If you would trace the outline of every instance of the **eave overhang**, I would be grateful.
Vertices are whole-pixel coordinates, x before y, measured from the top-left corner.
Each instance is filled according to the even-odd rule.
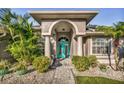
[[[82,19],[86,20],[87,25],[98,13],[98,11],[30,11],[29,13],[37,22],[41,24],[41,20],[48,19]]]

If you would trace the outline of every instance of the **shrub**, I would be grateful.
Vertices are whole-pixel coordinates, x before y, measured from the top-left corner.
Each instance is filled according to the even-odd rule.
[[[34,62],[32,62],[34,67],[38,72],[43,73],[41,72],[46,72],[48,70],[50,63],[50,59],[49,58],[45,56],[40,56],[42,57],[37,57],[32,61]]]
[[[27,66],[25,64],[19,63],[18,62],[16,69],[18,71],[22,70],[26,70]]]
[[[7,74],[10,66],[10,63],[6,60],[1,60],[0,63],[0,75],[4,75]]]
[[[73,63],[78,71],[84,71],[89,69],[90,65],[88,58],[86,57],[75,56],[74,58],[73,56],[73,61],[72,59]]]
[[[72,61],[73,64],[76,64],[78,60],[79,62],[82,57],[80,56],[73,56]]]
[[[27,63],[24,61],[17,63],[16,66],[16,71],[18,75],[23,75],[27,73]]]
[[[105,72],[107,69],[107,65],[103,64],[100,64],[99,67],[101,71]]]
[[[72,61],[72,62],[75,66],[77,70],[82,71],[88,70],[91,65],[91,67],[95,67],[99,64],[98,63],[96,56],[92,55],[88,57],[77,56],[73,56]]]
[[[3,69],[9,69],[10,65],[10,63],[6,60],[1,60],[0,63],[0,70]]]
[[[88,58],[89,61],[92,68],[93,67],[94,68],[95,67],[99,64],[98,63],[96,56],[92,55],[91,54]]]

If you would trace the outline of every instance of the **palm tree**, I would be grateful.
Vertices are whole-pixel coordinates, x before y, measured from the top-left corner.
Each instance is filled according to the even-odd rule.
[[[118,64],[119,66],[118,53],[119,42],[120,36],[121,38],[124,34],[124,22],[119,22],[117,23],[112,26],[98,26],[96,29],[96,31],[101,31],[105,32],[105,35],[110,36],[113,38],[114,51],[114,55],[115,63],[116,67],[115,70],[118,70],[119,69]],[[111,60],[110,60],[109,61],[109,65],[114,69],[111,65]],[[109,58],[110,59],[110,56]]]
[[[23,15],[25,16],[18,15],[15,13],[11,12],[11,9],[0,9],[0,23],[4,25],[4,27],[6,27],[8,31],[11,36],[11,40],[12,38],[10,45],[9,43],[8,49],[14,57],[15,58],[19,61],[20,60],[25,60],[25,56],[27,58],[31,58],[31,57],[35,52],[37,49],[36,40],[37,42],[37,37],[38,36],[34,35],[32,27],[32,21],[30,24],[29,21],[28,21],[30,17],[28,14]]]
[[[12,17],[11,9],[0,9],[0,22],[7,30],[10,34],[13,40],[14,40],[13,37],[14,33],[13,29],[13,25],[12,20],[11,22],[13,15]]]

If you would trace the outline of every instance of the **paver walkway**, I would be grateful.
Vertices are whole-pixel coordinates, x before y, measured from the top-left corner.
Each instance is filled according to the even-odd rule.
[[[62,65],[63,66],[60,66],[55,69],[49,71],[45,73],[42,73],[40,74],[35,71],[33,71],[24,75],[20,76],[19,76],[15,73],[10,74],[6,75],[5,76],[1,82],[0,80],[0,83],[4,83],[19,84],[74,84],[75,82],[72,70],[73,69],[73,65],[72,67],[71,62],[69,58],[66,59],[61,61]]]
[[[72,70],[73,68],[71,64],[71,62],[69,58],[67,59],[66,59],[62,61],[61,60],[62,65],[63,66],[61,66],[57,68],[56,68],[54,77],[52,83],[62,83],[60,84],[65,83],[70,84],[74,84],[75,82]]]

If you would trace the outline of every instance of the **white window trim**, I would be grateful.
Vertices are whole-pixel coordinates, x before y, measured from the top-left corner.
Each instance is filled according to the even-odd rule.
[[[103,54],[93,53],[92,48],[92,43],[93,45],[92,41],[93,43],[93,37],[91,37],[90,40],[90,55],[101,56],[108,56],[108,54]],[[112,50],[113,50],[111,46],[111,53],[112,55]],[[109,39],[112,40],[112,38]]]

